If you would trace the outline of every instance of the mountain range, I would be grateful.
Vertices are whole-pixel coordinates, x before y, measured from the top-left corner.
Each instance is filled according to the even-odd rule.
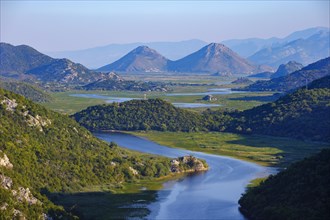
[[[174,61],[168,59],[161,55],[156,51],[146,46],[141,46],[133,50],[117,61],[113,63],[97,69],[99,71],[110,71],[133,72],[162,72],[166,71],[173,72],[203,72],[212,73],[216,72],[236,74],[248,74],[260,71],[261,70],[272,70],[270,68],[254,65],[231,50],[223,44],[212,43],[181,59]]]
[[[119,59],[123,56],[128,53],[135,48],[144,45],[154,49],[158,51],[166,57],[173,60],[179,59],[199,49],[207,44],[207,42],[195,39],[196,40],[190,40],[175,42],[139,42],[124,44],[111,44],[104,46],[81,50],[72,51],[44,52],[52,57],[61,58],[68,58],[75,62],[81,63],[87,66],[87,67],[95,69],[108,63],[112,63]]]
[[[320,31],[309,37],[305,39],[301,38],[290,42],[277,45],[265,48],[248,57],[251,62],[258,64],[262,64],[271,66],[275,68],[284,63],[286,63],[292,60],[304,64],[302,65],[307,65],[316,61],[324,58],[329,56],[330,49],[330,34],[329,30],[325,31]]]
[[[207,42],[199,40],[186,40],[188,41],[172,42],[138,42],[126,44],[111,44],[104,46],[81,50],[69,51],[47,52],[45,53],[51,56],[58,58],[67,58],[75,62],[81,63],[90,68],[97,68],[116,61],[135,48],[142,45],[145,45],[156,50],[164,56],[171,60],[177,60],[200,49],[208,44]],[[323,31],[329,31],[329,28],[323,27],[316,27],[294,32],[283,38],[274,37],[267,39],[256,38],[240,39],[227,40],[220,42],[222,43],[244,58],[250,57],[259,51],[268,48],[273,48],[282,47],[291,42],[300,39],[306,39]],[[324,57],[321,56],[316,58],[308,63],[305,63],[299,60],[295,60],[306,65]],[[275,65],[274,68],[277,68],[281,64],[295,59],[291,59]],[[316,40],[315,44],[320,44]],[[253,62],[253,57],[251,61]]]
[[[77,83],[89,83],[98,80],[107,78],[107,74],[93,71],[80,64],[75,63],[67,59],[55,59],[39,52],[31,47],[24,45],[15,46],[5,43],[0,43],[0,61],[1,59],[0,68],[0,76],[3,76],[15,78],[24,78],[26,77],[39,80],[43,82]]]
[[[288,75],[272,79],[267,81],[261,80],[254,83],[244,88],[244,90],[253,91],[289,91],[297,88],[306,85],[314,80],[321,78],[330,74],[330,57],[323,59],[309,65],[303,68]]]
[[[226,45],[234,51],[239,54],[243,57],[246,58],[251,56],[257,52],[265,48],[275,47],[278,46],[300,39],[306,39],[320,32],[321,31],[329,31],[329,28],[323,27],[312,27],[314,28],[303,29],[305,30],[296,31],[283,38],[273,37],[266,39],[259,38],[237,39],[233,39],[222,41],[222,43]]]

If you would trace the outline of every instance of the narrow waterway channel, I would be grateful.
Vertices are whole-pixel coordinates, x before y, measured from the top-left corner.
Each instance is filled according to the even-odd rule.
[[[210,165],[210,170],[206,172],[188,176],[183,179],[175,181],[170,181],[164,184],[164,188],[158,192],[157,201],[148,206],[151,212],[147,219],[226,219],[235,220],[244,218],[239,211],[238,201],[245,188],[249,181],[255,178],[264,176],[275,171],[270,168],[264,167],[251,163],[232,158],[179,149],[171,148],[157,144],[146,139],[123,133],[114,132],[112,133],[94,133],[95,136],[108,142],[114,141],[121,146],[132,150],[159,155],[172,158],[187,155],[192,155],[196,157],[204,159]]]

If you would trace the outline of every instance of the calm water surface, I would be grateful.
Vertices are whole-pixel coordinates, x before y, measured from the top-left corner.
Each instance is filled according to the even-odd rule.
[[[206,160],[210,167],[210,170],[206,172],[188,176],[183,179],[175,181],[170,181],[164,184],[164,188],[158,192],[158,201],[148,206],[152,213],[147,217],[150,219],[220,219],[229,220],[244,219],[238,209],[238,201],[245,188],[249,181],[255,178],[264,176],[275,172],[273,169],[227,157],[213,155],[185,150],[166,147],[155,143],[146,139],[140,138],[132,135],[113,132],[115,133],[94,133],[95,136],[108,142],[113,141],[119,145],[126,148],[142,152],[154,154],[172,158],[187,155],[192,155]]]

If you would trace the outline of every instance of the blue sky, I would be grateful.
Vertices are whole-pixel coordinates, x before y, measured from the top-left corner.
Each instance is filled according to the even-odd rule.
[[[199,39],[209,42],[219,42],[227,39],[257,37],[261,38],[278,37],[283,37],[295,31],[317,26],[329,27],[329,1],[209,1],[25,1],[1,0],[1,18],[0,41],[15,44],[26,44],[42,51],[53,51],[83,49],[115,43],[145,42],[158,41],[176,41],[192,39]]]

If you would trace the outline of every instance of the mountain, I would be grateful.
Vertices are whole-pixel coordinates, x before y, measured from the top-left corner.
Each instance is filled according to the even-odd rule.
[[[132,183],[144,180],[148,180],[170,174],[171,163],[169,158],[166,158],[134,152],[119,147],[114,143],[108,144],[95,137],[88,131],[73,120],[66,116],[49,110],[21,96],[0,88],[0,131],[1,135],[0,142],[0,219],[44,219],[48,216],[54,219],[66,219],[64,209],[55,205],[47,198],[54,198],[60,192],[64,194],[77,192],[100,191],[105,186],[109,191],[122,188],[125,183]],[[68,207],[67,212],[71,212],[73,207]],[[13,215],[25,216],[20,218]],[[96,186],[100,186],[99,191]]]
[[[329,30],[325,31],[321,31],[305,39],[299,39],[286,43],[270,47],[265,48],[248,57],[248,61],[249,60],[254,63],[268,65],[273,67],[277,67],[281,64],[286,63],[292,60],[307,65],[316,61],[324,58],[329,56],[330,47],[329,43],[330,39]]]
[[[102,67],[96,70],[101,71],[111,71],[132,72],[156,72],[165,71],[167,67],[169,60],[161,55],[156,51],[146,46],[139,46],[130,52],[120,59],[113,63]]]
[[[43,65],[49,64],[54,61],[54,59],[39,52],[31,47],[24,45],[15,46],[5,43],[0,42],[0,75],[5,75],[9,76],[13,75],[22,74],[29,70],[37,67]]]
[[[321,27],[313,27],[315,28],[311,28],[299,31],[294,32],[284,38],[278,38],[274,37],[267,39],[256,38],[240,39],[234,39],[222,41],[222,43],[226,45],[234,51],[239,54],[243,57],[246,58],[253,55],[255,53],[262,49],[277,46],[275,45],[285,44],[295,40],[302,39],[306,39],[310,37],[315,34],[319,33],[321,31],[329,31],[329,28]]]
[[[98,72],[92,71],[88,69],[84,66],[80,64],[73,63],[73,62],[67,59],[56,59],[49,64],[40,66],[30,70],[26,72],[26,74],[35,76],[39,80],[46,82],[54,82],[79,84],[83,84],[93,82],[97,80],[103,79],[107,79],[107,74]]]
[[[329,205],[330,203],[330,150],[326,149],[313,156],[293,164],[286,169],[273,176],[272,175],[258,186],[247,190],[247,192],[243,195],[239,201],[241,211],[247,218],[252,220],[261,219],[330,219]]]
[[[185,40],[187,41],[171,42],[140,42],[125,44],[111,44],[104,46],[81,50],[71,51],[49,52],[45,53],[51,56],[58,58],[67,58],[75,62],[81,63],[89,68],[93,68],[95,69],[99,67],[107,64],[112,63],[119,59],[131,51],[138,46],[145,45],[158,51],[166,57],[172,60],[179,59],[199,49],[207,44],[206,42],[199,40]]]
[[[178,72],[209,72],[213,73],[216,72],[238,74],[249,74],[257,71],[258,67],[254,66],[248,61],[242,58],[223,44],[212,43],[189,55],[177,61],[169,62],[168,70]]]
[[[330,74],[330,57],[323,59],[318,61],[288,75],[266,81],[258,81],[244,88],[244,90],[253,91],[287,91],[295,89],[305,85],[315,80]]]
[[[75,63],[67,59],[54,59],[45,55],[30,47],[25,45],[15,46],[1,42],[1,58],[0,75],[18,78],[24,78],[26,77],[36,79],[45,82],[53,82],[71,84],[83,84],[102,79],[106,79],[107,74],[92,71],[80,64]]]
[[[293,61],[289,61],[289,62],[285,64],[281,64],[275,73],[271,75],[271,78],[276,78],[288,75],[293,72],[297,71],[303,68],[303,65],[297,62]]]

